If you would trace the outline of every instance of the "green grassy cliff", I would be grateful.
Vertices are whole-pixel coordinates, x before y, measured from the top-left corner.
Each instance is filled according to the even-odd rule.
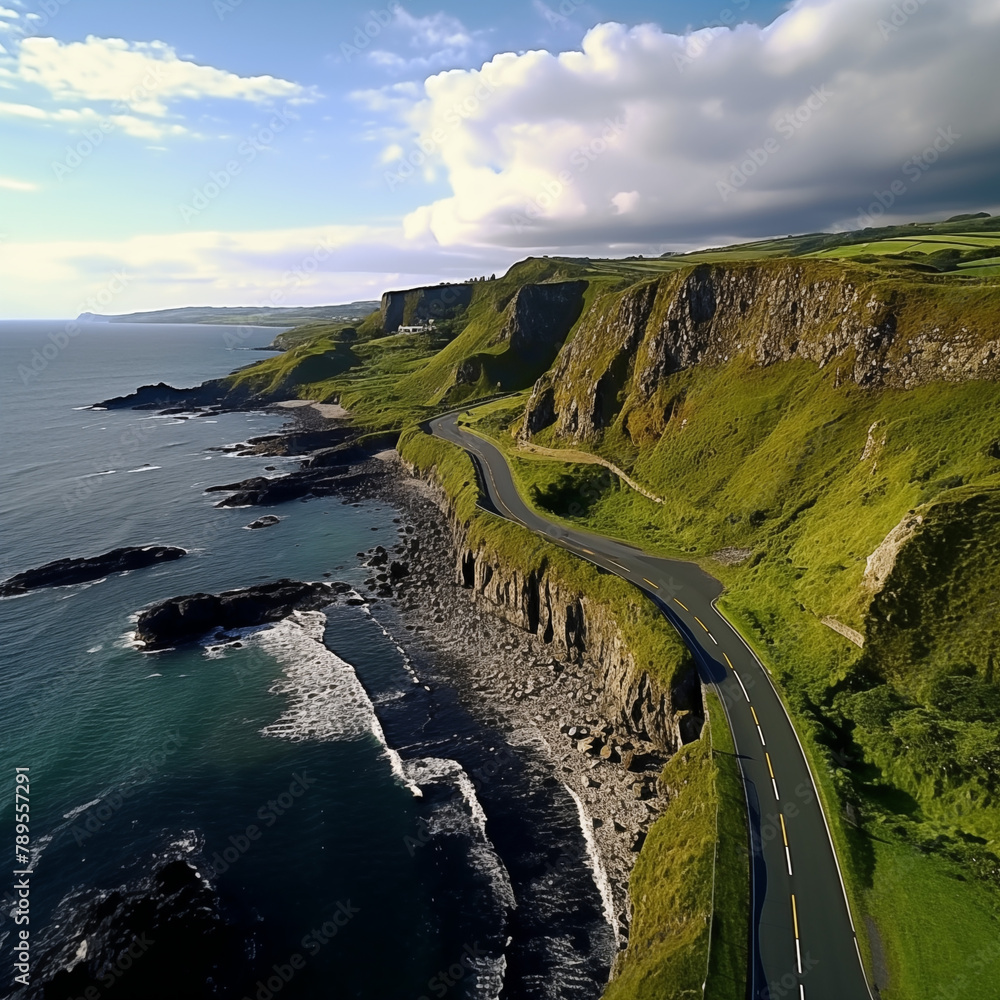
[[[400,448],[412,462],[440,478],[457,513],[502,560],[523,561],[528,551],[474,512],[474,478],[459,452],[421,432],[418,422],[435,413],[504,392],[517,394],[471,413],[474,427],[501,443],[528,500],[547,512],[659,552],[699,561],[727,585],[721,606],[772,670],[811,757],[845,870],[864,952],[885,999],[1000,996],[1000,948],[1000,608],[1000,283],[989,254],[1000,250],[997,219],[975,218],[847,234],[819,234],[649,260],[528,259],[496,281],[470,283],[468,296],[425,333],[387,334],[382,309],[351,333],[329,327],[295,339],[293,349],[230,378],[238,398],[274,398],[277,393],[344,402],[361,431],[403,432]],[[610,995],[637,996],[674,960],[651,944],[658,916],[649,916]],[[664,501],[658,504],[589,462],[598,457]],[[636,872],[636,886],[660,863],[657,837]],[[424,298],[418,291],[402,298],[403,315],[418,315]],[[570,560],[565,571],[582,587],[607,585],[584,577]],[[691,930],[691,956],[706,939]],[[977,956],[979,974],[969,975],[969,955]],[[641,652],[644,624],[631,640]]]

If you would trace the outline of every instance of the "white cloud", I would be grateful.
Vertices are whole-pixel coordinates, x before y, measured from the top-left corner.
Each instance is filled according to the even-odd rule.
[[[308,99],[309,93],[299,84],[270,76],[242,77],[230,72],[179,58],[172,47],[162,42],[129,42],[121,39],[89,37],[83,42],[63,43],[53,38],[25,38],[20,45],[18,55],[18,74],[22,80],[42,86],[60,101],[104,101],[125,102],[135,113],[157,117],[166,116],[170,102],[186,99],[221,98],[263,104],[276,100]]]
[[[74,130],[103,127],[106,133],[112,127],[121,129],[125,134],[144,139],[155,139],[190,134],[186,128],[179,124],[140,118],[134,115],[122,114],[103,115],[90,107],[45,109],[32,105],[0,101],[0,118],[12,118],[64,126]]]
[[[379,67],[399,72],[418,70],[424,72],[434,69],[467,63],[472,53],[479,50],[482,40],[482,32],[470,32],[458,18],[444,12],[421,17],[415,16],[398,4],[394,10],[394,18],[388,29],[389,36],[407,38],[410,55],[384,48],[372,49],[367,57]]]
[[[639,192],[634,190],[627,192],[620,192],[616,194],[611,198],[611,202],[616,209],[618,214],[627,214],[633,212],[637,206],[640,200],[640,196]]]
[[[904,218],[953,208],[986,207],[995,200],[995,165],[1000,154],[1000,104],[994,100],[995,54],[1000,48],[1000,0],[970,0],[960,5],[921,5],[899,25],[881,19],[894,16],[881,0],[798,0],[771,25],[705,29],[685,35],[668,34],[654,25],[600,24],[586,34],[579,52],[500,54],[478,69],[450,70],[427,78],[419,101],[397,92],[381,101],[410,126],[410,139],[393,138],[408,149],[418,140],[449,179],[452,195],[417,210],[404,221],[406,233],[450,245],[564,246],[692,240],[718,233],[752,235],[856,223],[858,211],[903,173],[905,165],[931,147],[928,169],[918,169],[894,208]],[[945,152],[933,153],[938,128],[955,137]]]
[[[19,12],[0,6],[0,19],[15,20],[19,18],[20,16]]]
[[[486,274],[503,269],[517,258],[518,254],[471,248],[441,249],[424,241],[406,242],[398,226],[352,226],[332,225],[280,230],[237,232],[213,231],[139,235],[125,240],[0,242],[0,271],[6,279],[4,307],[8,316],[74,316],[82,311],[121,312],[195,304],[224,305],[305,305],[378,297],[384,290]],[[87,301],[106,290],[110,276],[122,272],[129,278],[124,291],[111,302]]]
[[[21,192],[32,192],[39,190],[39,185],[33,182],[29,182],[0,176],[0,189],[4,189]]]

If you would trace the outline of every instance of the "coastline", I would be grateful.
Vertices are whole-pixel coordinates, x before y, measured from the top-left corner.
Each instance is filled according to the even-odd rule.
[[[390,442],[360,446],[341,407],[326,409],[307,400],[265,401],[255,407],[288,418],[288,424],[273,434],[217,450],[240,454],[297,456],[299,469],[267,481],[301,487],[294,498],[265,490],[251,496],[239,491],[251,482],[209,487],[207,493],[240,493],[242,506],[271,508],[288,499],[321,496],[359,507],[362,501],[383,502],[398,512],[398,541],[389,549],[371,549],[357,556],[372,573],[360,591],[373,618],[408,655],[431,667],[426,682],[449,687],[472,716],[503,733],[512,745],[527,745],[548,764],[550,781],[562,783],[575,804],[593,878],[617,949],[612,976],[626,950],[633,911],[627,884],[647,832],[667,805],[667,794],[658,779],[669,753],[601,715],[601,698],[592,666],[559,657],[557,645],[508,621],[461,578],[449,503],[441,490],[413,474]]]
[[[615,739],[633,745],[643,770],[629,770],[621,763],[578,748],[585,734],[565,731],[582,728],[588,734],[613,732],[596,708],[597,696],[587,667],[561,661],[538,635],[526,632],[479,605],[473,592],[456,581],[454,547],[445,500],[433,487],[410,474],[395,451],[383,451],[364,464],[363,480],[354,484],[351,499],[376,498],[392,505],[402,516],[401,540],[389,557],[408,561],[408,574],[392,584],[392,595],[370,593],[385,584],[374,578],[369,581],[370,612],[410,654],[435,664],[439,680],[452,686],[468,710],[485,724],[497,727],[514,742],[530,743],[544,755],[579,807],[584,836],[591,850],[595,881],[614,919],[613,929],[620,950],[626,947],[632,912],[627,883],[646,832],[666,807],[666,797],[657,780],[667,756],[662,750],[627,733],[614,733]]]

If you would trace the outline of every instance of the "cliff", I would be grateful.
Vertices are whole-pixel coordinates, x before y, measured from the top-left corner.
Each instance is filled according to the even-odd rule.
[[[381,326],[384,333],[395,333],[401,325],[415,325],[431,319],[444,319],[453,316],[467,308],[472,299],[473,285],[468,283],[458,284],[449,284],[386,292],[381,296],[380,309]]]
[[[625,617],[620,606],[582,577],[597,577],[596,569],[580,564],[581,576],[577,576],[550,556],[527,530],[511,523],[495,524],[503,541],[514,546],[519,555],[513,557],[507,547],[471,521],[461,517],[454,499],[441,486],[437,466],[410,459],[406,462],[412,473],[430,483],[449,519],[454,544],[456,580],[472,592],[478,604],[550,644],[558,658],[593,671],[593,685],[600,702],[593,707],[609,722],[646,738],[672,753],[681,745],[698,738],[705,713],[695,662],[673,629],[651,606],[640,626],[646,633],[640,643],[621,626]],[[655,645],[661,670],[655,671],[641,667],[641,649],[648,643]],[[609,585],[621,588],[622,596],[638,607],[646,601],[626,583],[611,577]],[[408,450],[404,443],[402,450],[406,460]]]
[[[908,389],[934,382],[1000,378],[999,288],[986,284],[948,284],[932,277],[885,275],[870,270],[819,260],[767,260],[693,266],[601,296],[584,317],[574,339],[562,352],[553,369],[537,381],[521,427],[525,438],[552,424],[557,438],[592,442],[621,415],[622,429],[640,444],[659,436],[671,414],[656,394],[668,375],[696,366],[718,366],[740,358],[760,368],[798,359],[836,368],[836,380],[874,389],[885,387]]]

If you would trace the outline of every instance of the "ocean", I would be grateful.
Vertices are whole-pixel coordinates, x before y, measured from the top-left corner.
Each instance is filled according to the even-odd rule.
[[[69,336],[65,322],[0,321],[0,446],[2,450],[0,578],[63,557],[99,554],[123,545],[158,543],[186,548],[184,559],[93,582],[0,600],[4,653],[0,682],[0,842],[14,842],[16,767],[30,776],[30,923],[22,922],[14,862],[0,870],[0,997],[42,997],[41,983],[68,969],[44,995],[63,997],[97,955],[106,955],[95,995],[117,998],[175,995],[174,981],[185,981],[185,997],[281,998],[562,997],[599,997],[615,948],[575,804],[533,733],[501,734],[477,722],[438,674],[432,656],[407,648],[379,608],[337,606],[268,628],[244,630],[237,645],[211,641],[153,654],[139,651],[130,638],[136,612],[151,602],[186,593],[215,592],[278,579],[339,579],[360,586],[365,574],[355,553],[397,541],[402,514],[377,498],[356,506],[328,497],[252,509],[220,509],[206,487],[296,466],[296,459],[230,455],[219,447],[278,430],[287,419],[267,412],[162,417],[150,411],[90,410],[90,404],[158,381],[188,387],[256,360],[276,331],[256,329],[234,341],[232,327],[81,324]],[[15,943],[30,929],[30,986],[14,980]],[[282,518],[276,526],[250,532],[245,525],[266,511]],[[161,928],[122,942],[121,926]]]

